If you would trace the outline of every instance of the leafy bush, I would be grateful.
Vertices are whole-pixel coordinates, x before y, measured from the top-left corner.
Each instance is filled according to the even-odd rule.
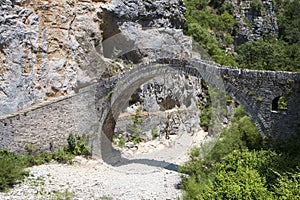
[[[142,140],[141,135],[142,131],[140,127],[140,125],[134,124],[128,126],[128,131],[130,134],[128,138],[128,141],[133,142],[135,144],[137,144],[141,142]]]
[[[3,191],[24,179],[25,177],[29,175],[29,172],[24,169],[24,165],[20,157],[12,153],[5,150],[0,150],[0,191]]]
[[[300,184],[300,172],[296,172],[298,173],[291,173],[283,175],[280,175],[276,186],[275,187],[275,192],[277,196],[281,199],[300,199],[300,188],[299,190]]]
[[[278,104],[278,109],[281,110],[287,110],[288,108],[288,106],[286,98],[285,99],[282,95],[279,99]]]
[[[11,187],[22,180],[29,175],[29,172],[25,170],[26,167],[30,167],[34,165],[39,165],[47,163],[51,161],[51,160],[55,160],[61,163],[71,163],[71,160],[77,155],[83,155],[87,156],[91,155],[88,147],[83,142],[82,136],[78,135],[77,134],[75,138],[71,133],[68,138],[68,145],[64,148],[60,148],[57,152],[51,153],[44,152],[39,154],[33,144],[27,144],[25,148],[28,152],[27,154],[23,155],[18,155],[14,153],[10,152],[6,150],[0,150],[0,191],[3,191]]]
[[[262,2],[260,1],[262,0],[252,0],[250,4],[251,8],[256,11],[260,11],[263,6]]]
[[[190,154],[191,160],[180,167],[180,171],[189,175],[183,177],[184,198],[187,199],[299,199],[300,195],[300,161],[299,148],[300,140],[296,145],[295,149],[285,152],[277,152],[274,150],[263,150],[264,146],[264,142],[250,119],[242,108],[238,107],[235,111],[235,114],[230,127],[222,132],[220,140],[216,143],[212,149],[204,158],[200,156],[203,150],[199,148],[192,150]]]
[[[225,53],[226,47],[232,45],[233,39],[231,35],[234,29],[234,18],[232,14],[233,10],[231,5],[222,1],[210,1],[209,4],[205,1],[191,0],[185,0],[185,2],[187,9],[186,15],[187,23],[186,27],[184,31],[186,35],[192,36],[194,40],[206,50],[213,60],[221,64],[226,65],[236,65],[234,55]],[[216,8],[220,7],[221,9],[215,11],[210,7]]]
[[[64,151],[68,153],[70,153],[76,156],[79,155],[90,156],[91,154],[89,147],[86,146],[83,140],[83,139],[82,135],[76,134],[75,137],[72,133],[68,136],[67,140],[68,142],[68,146],[64,148]]]
[[[58,151],[52,154],[52,158],[56,161],[60,163],[71,163],[71,160],[74,159],[75,155],[69,152],[64,150],[65,149],[60,148]]]

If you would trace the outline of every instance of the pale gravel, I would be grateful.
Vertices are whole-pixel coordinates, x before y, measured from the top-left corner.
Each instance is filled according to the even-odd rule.
[[[181,178],[181,174],[173,170],[173,165],[169,166],[165,163],[180,164],[188,160],[187,152],[194,146],[197,146],[204,141],[207,134],[201,131],[201,132],[191,135],[186,134],[176,138],[172,138],[171,143],[157,141],[141,144],[139,150],[123,152],[124,156],[131,162],[123,162],[117,166],[112,166],[100,160],[85,159],[81,157],[76,157],[73,165],[52,163],[44,165],[29,168],[31,176],[7,193],[0,193],[0,200],[22,200],[51,199],[55,198],[54,191],[63,192],[67,190],[75,194],[75,199],[89,200],[98,199],[105,196],[118,200],[124,200],[155,199],[159,200],[166,199],[181,199],[182,193],[180,188]],[[144,162],[139,162],[142,160],[147,160]]]

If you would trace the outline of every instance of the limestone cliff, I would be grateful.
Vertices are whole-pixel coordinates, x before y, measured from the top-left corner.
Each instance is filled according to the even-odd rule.
[[[91,66],[89,62],[91,54],[94,50],[96,46],[101,45],[102,38],[100,26],[102,20],[97,14],[102,12],[100,7],[103,3],[99,1],[81,1],[69,0],[63,1],[59,0],[49,1],[35,0],[37,1],[7,1],[0,1],[1,10],[0,19],[0,56],[1,60],[0,81],[0,115],[11,113],[38,102],[56,96],[67,95],[73,93],[78,81],[82,79],[90,81],[96,77],[101,68]],[[98,66],[102,64],[100,56]]]
[[[15,1],[0,1],[1,10],[0,19],[0,56],[1,60],[0,73],[0,115],[3,120],[0,127],[0,132],[3,139],[1,147],[10,148],[14,151],[24,151],[24,145],[30,143],[43,150],[51,148],[55,149],[65,143],[69,132],[87,134],[92,137],[88,141],[94,141],[93,137],[99,133],[99,118],[95,109],[98,99],[95,99],[96,90],[89,88],[87,93],[81,93],[77,96],[71,96],[96,82],[126,70],[128,66],[116,61],[124,59],[124,63],[136,63],[157,57],[187,57],[191,56],[191,40],[183,34],[184,15],[185,9],[182,0],[143,1],[139,0],[128,1],[124,0],[100,1],[93,0]],[[198,80],[192,83],[193,87],[188,84],[182,87],[181,83],[189,80],[183,76],[176,81],[169,77],[169,85],[165,90],[171,90],[173,85],[177,85],[176,93],[182,92],[181,96],[186,99],[192,96],[194,102],[191,108],[195,108],[198,92],[192,91]],[[157,102],[145,94],[147,90],[138,95],[144,94],[143,101],[148,102],[146,110],[167,98],[171,101],[176,101],[177,95],[159,94],[158,90],[154,91],[161,99]],[[195,119],[195,126],[199,127],[199,115],[198,111],[194,113]],[[59,97],[71,97],[67,100],[59,102]],[[166,87],[159,84],[157,88]],[[163,79],[159,79],[160,84]],[[180,105],[184,106],[181,101]]]
[[[189,43],[185,42],[181,31],[176,28],[181,28],[184,22],[184,7],[182,1],[124,1],[114,0],[110,2],[102,0],[64,0],[44,1],[40,0],[32,1],[11,1],[5,0],[0,2],[1,9],[0,18],[0,56],[1,60],[0,73],[0,115],[9,114],[49,98],[72,94],[77,88],[81,88],[90,84],[101,77],[111,62],[104,59],[103,54],[102,41],[111,38],[125,38],[126,43],[121,42],[124,47],[132,43],[139,54],[144,54],[140,57],[146,57],[144,43],[148,39],[151,48],[154,40],[161,39],[160,47],[178,46],[172,49],[179,52],[184,51],[188,55],[188,50],[182,50],[177,43],[187,43],[189,49]],[[108,40],[104,49],[104,53],[113,47],[112,42]],[[139,55],[133,53],[126,56],[130,59],[140,59]],[[144,30],[151,27],[153,30]],[[116,34],[122,32],[121,36]]]
[[[236,27],[237,29],[235,35],[235,45],[237,46],[249,41],[257,40],[264,36],[269,34],[274,36],[278,36],[278,30],[277,21],[275,13],[274,1],[270,0],[236,0],[232,1],[226,1],[233,6],[233,12],[235,19],[237,22]]]

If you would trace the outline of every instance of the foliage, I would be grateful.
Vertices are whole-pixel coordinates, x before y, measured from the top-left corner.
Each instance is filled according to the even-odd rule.
[[[235,111],[231,126],[222,132],[220,140],[216,143],[212,149],[204,158],[200,156],[202,150],[199,148],[192,150],[190,154],[190,161],[180,168],[181,172],[189,175],[183,177],[183,188],[185,191],[184,199],[299,199],[300,191],[300,164],[299,145],[296,144],[297,151],[293,150],[283,152],[279,152],[274,150],[263,150],[265,142],[263,141],[254,125],[241,107],[238,107]]]
[[[65,151],[70,153],[76,156],[77,155],[91,156],[90,155],[90,150],[85,144],[83,140],[82,135],[77,134],[76,133],[75,138],[73,134],[69,134],[69,136],[67,140],[68,142],[68,146],[65,150]]]
[[[283,71],[281,70],[288,71],[298,71],[300,68],[300,59],[296,55],[300,54],[300,45],[295,45],[289,46],[286,42],[274,39],[267,40],[265,39],[259,39],[261,40],[246,43],[238,47],[237,52],[238,52],[237,61],[240,67],[244,68],[253,69]]]
[[[288,173],[284,175],[280,175],[274,192],[281,198],[279,199],[300,199],[300,188],[299,190],[300,184],[300,173],[299,171],[295,173]]]
[[[283,71],[300,71],[300,15],[299,11],[300,7],[300,0],[291,1],[283,0],[276,0],[275,3],[277,19],[278,21],[279,33],[277,38],[266,36],[257,41],[248,42],[238,47],[237,52],[238,52],[237,61],[240,67],[248,68],[253,69]],[[253,7],[255,1],[252,1]]]
[[[50,198],[52,200],[70,200],[74,199],[75,195],[72,191],[71,193],[67,188],[64,192],[54,191]]]
[[[153,140],[154,140],[159,137],[159,133],[156,127],[152,127],[151,131],[152,139]]]
[[[291,45],[294,44],[298,43],[299,46],[300,38],[300,12],[299,14],[300,6],[300,1],[298,0],[291,1],[287,0],[276,0],[276,10],[278,22],[279,32],[279,39],[280,39],[286,42]]]
[[[260,11],[263,6],[262,2],[260,1],[262,0],[252,0],[250,4],[251,8],[256,11]]]
[[[72,159],[74,159],[75,155],[69,152],[64,150],[65,149],[60,148],[58,151],[52,154],[52,158],[58,162],[61,163],[71,163]]]
[[[200,0],[184,0],[187,8],[186,17],[187,21],[184,33],[192,37],[200,45],[204,48],[214,61],[223,65],[236,66],[246,68],[263,70],[286,71],[300,71],[300,0],[288,1],[290,0],[275,0],[275,8],[278,24],[279,32],[278,37],[266,34],[257,41],[247,42],[240,46],[236,46],[234,38],[237,36],[240,22],[235,20],[233,15],[234,11],[233,5],[230,1],[218,0],[212,0],[208,1]],[[252,11],[258,14],[261,13],[264,6],[261,0],[251,0],[250,4]]]
[[[47,163],[51,161],[51,160],[55,160],[61,163],[71,163],[71,161],[76,155],[80,155],[89,156],[90,154],[89,148],[84,144],[83,140],[81,135],[77,135],[74,137],[71,133],[68,138],[68,146],[61,148],[56,152],[50,153],[45,152],[39,153],[33,144],[26,144],[25,149],[29,152],[24,155],[20,155],[10,152],[6,150],[0,150],[0,191],[3,191],[11,187],[25,178],[27,176],[30,174],[24,168],[30,167],[34,165],[39,165]]]
[[[287,110],[288,108],[288,106],[286,98],[285,98],[282,96],[281,96],[278,101],[278,109],[281,110]]]
[[[121,148],[125,146],[125,140],[122,138],[121,137],[118,144],[120,148],[121,146]]]
[[[27,176],[29,175],[28,171],[25,171],[24,166],[24,165],[21,158],[15,154],[7,151],[8,150],[0,150],[0,191],[3,191],[17,183],[21,180],[22,180]]]
[[[200,122],[201,120],[200,124],[202,128],[206,131],[207,131],[210,124],[211,118],[212,108],[210,107],[205,107],[202,111],[200,118]]]
[[[262,139],[257,129],[240,105],[235,109],[234,116],[231,126],[227,129],[223,130],[220,136],[220,141],[222,142],[217,142],[214,147],[211,151],[206,157],[207,160],[211,160],[220,161],[222,157],[228,154],[234,150],[241,150],[249,148],[250,149],[260,149],[262,145]]]
[[[133,142],[135,144],[137,144],[141,142],[142,140],[141,136],[140,136],[142,132],[142,131],[139,125],[135,124],[132,124],[128,126],[128,132],[130,133],[128,137],[128,141]]]
[[[143,118],[142,113],[141,115],[141,110],[139,107],[136,111],[136,114],[133,116],[132,116],[131,120],[132,118],[133,123],[138,125],[142,124],[144,119]]]
[[[135,143],[133,144],[137,144],[141,142],[142,140],[141,136],[140,136],[142,132],[141,125],[143,123],[144,119],[141,113],[141,109],[140,108],[136,110],[136,114],[131,118],[133,123],[134,124],[132,124],[128,126],[128,131],[130,134],[128,140],[129,141]]]
[[[99,198],[101,199],[99,200],[111,200],[114,199],[108,196],[103,196]]]
[[[231,35],[233,31],[234,27],[234,18],[232,15],[232,10],[231,6],[223,1],[210,1],[208,5],[208,1],[189,0],[185,0],[185,2],[187,9],[186,15],[187,23],[186,27],[184,31],[186,35],[192,36],[194,40],[206,50],[213,60],[221,64],[226,65],[236,65],[235,60],[233,55],[225,53],[225,48],[233,44],[233,39]],[[215,8],[219,7],[223,8],[216,13],[211,11],[212,9],[211,7]]]

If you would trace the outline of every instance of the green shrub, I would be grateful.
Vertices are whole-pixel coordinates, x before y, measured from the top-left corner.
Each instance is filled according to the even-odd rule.
[[[144,120],[142,114],[141,113],[141,109],[140,108],[136,110],[136,114],[131,118],[134,124],[139,125],[141,125],[142,124]]]
[[[72,159],[74,159],[75,155],[69,152],[64,150],[65,149],[60,148],[57,152],[53,153],[53,159],[60,163],[71,163]]]
[[[250,4],[251,8],[255,10],[256,11],[260,11],[263,6],[262,2],[260,1],[262,0],[252,0]]]
[[[266,187],[264,187],[266,182],[265,179],[260,177],[259,173],[255,170],[247,168],[239,168],[234,172],[228,172],[222,171],[217,174],[214,186],[217,189],[213,192],[216,199],[268,199],[272,197],[272,192],[268,191]]]
[[[288,105],[287,101],[285,97],[281,96],[278,101],[278,109],[281,110],[287,110],[288,109]]]
[[[18,155],[14,153],[10,152],[6,150],[0,150],[0,191],[3,191],[11,187],[22,180],[29,175],[29,172],[25,170],[26,167],[30,167],[34,165],[39,165],[47,163],[51,161],[51,160],[55,160],[61,163],[71,163],[72,159],[77,155],[82,155],[89,156],[90,154],[89,148],[84,144],[83,140],[81,135],[76,135],[75,138],[71,133],[68,139],[68,145],[64,148],[60,148],[57,152],[51,153],[44,152],[39,154],[33,144],[27,144],[25,148],[28,152],[27,154],[23,155]]]
[[[0,191],[4,191],[22,180],[27,176],[29,175],[29,172],[25,170],[24,164],[23,163],[20,157],[13,153],[9,152],[5,150],[0,150]]]
[[[73,134],[71,133],[70,133],[67,139],[68,144],[67,151],[71,152],[72,154],[74,152],[76,145],[76,140]]]
[[[100,200],[112,200],[114,198],[107,196],[104,196],[100,197]]]
[[[54,191],[50,198],[50,200],[70,200],[74,199],[75,195],[72,191],[71,193],[67,188],[66,190],[62,192],[56,191]]]
[[[124,138],[120,138],[119,141],[118,146],[121,147],[121,148],[125,146],[125,139]]]
[[[211,122],[212,107],[211,109],[211,107],[207,107],[203,109],[200,117],[200,124],[202,128],[206,131],[207,131],[209,126]]]
[[[135,144],[137,144],[141,142],[142,140],[141,135],[142,131],[140,127],[138,125],[134,124],[133,125],[129,125],[128,130],[128,131],[130,134],[128,138],[128,141],[133,142]]]
[[[296,172],[298,173],[291,173],[283,175],[280,175],[277,185],[275,187],[275,192],[279,199],[300,199],[300,172]]]
[[[49,162],[53,159],[53,155],[52,153],[48,153],[44,152],[42,153],[38,153],[32,154],[30,153],[23,156],[22,156],[25,163],[28,167],[36,165],[41,165]]]
[[[241,107],[235,109],[233,120],[230,127],[222,132],[219,140],[205,157],[201,157],[202,148],[193,149],[190,154],[191,160],[180,167],[180,171],[189,175],[183,177],[184,199],[299,199],[300,192],[300,162],[299,147],[300,141],[294,141],[294,147],[290,150],[285,148],[286,151],[277,152],[273,150],[263,150],[264,144],[260,135],[254,125]]]
[[[89,156],[91,155],[89,147],[86,146],[83,140],[83,139],[82,135],[76,134],[75,137],[72,133],[70,134],[69,135],[67,140],[68,142],[68,146],[63,150],[65,151],[72,154],[76,156],[79,155]]]
[[[157,127],[152,127],[151,130],[152,140],[154,140],[159,137],[159,129],[158,131]]]

